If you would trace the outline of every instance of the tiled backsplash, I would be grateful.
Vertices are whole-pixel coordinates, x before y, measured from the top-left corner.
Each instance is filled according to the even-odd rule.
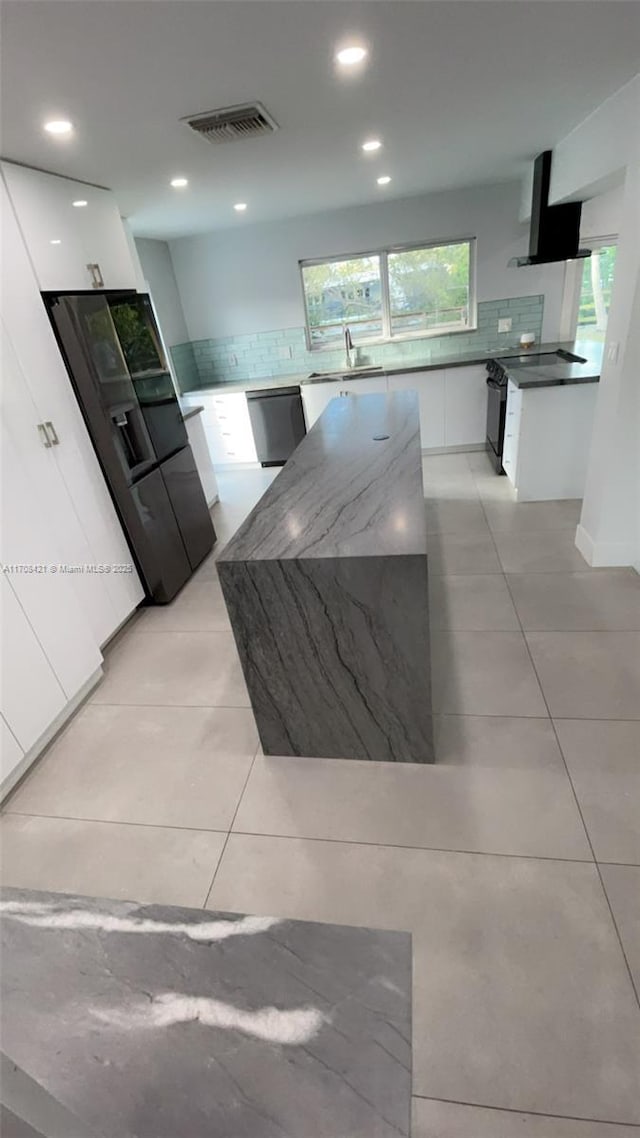
[[[189,342],[172,347],[171,353],[180,388],[183,392],[223,382],[273,376],[300,375],[315,371],[328,371],[344,367],[344,349],[309,352],[306,346],[304,328],[298,327],[288,329]],[[485,302],[478,304],[478,329],[472,332],[366,346],[360,349],[359,362],[387,365],[437,360],[441,356],[477,350],[481,352],[504,349],[514,344],[522,332],[533,332],[538,342],[541,337],[544,298],[541,294]],[[511,333],[498,335],[498,320],[505,317],[512,318]]]

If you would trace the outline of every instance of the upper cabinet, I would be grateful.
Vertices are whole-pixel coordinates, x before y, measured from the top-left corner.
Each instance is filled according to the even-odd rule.
[[[116,289],[135,289],[137,284],[136,273],[126,234],[115,199],[111,192],[27,168],[4,162],[2,168],[6,184],[41,291],[85,291],[93,288]]]

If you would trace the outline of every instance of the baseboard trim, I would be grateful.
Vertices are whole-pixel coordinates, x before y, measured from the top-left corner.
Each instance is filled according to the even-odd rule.
[[[63,730],[70,719],[88,697],[103,677],[103,668],[99,666],[81,688],[62,710],[19,762],[9,773],[3,781],[0,787],[0,804],[4,801],[26,774],[34,762],[42,755],[45,750]]]
[[[473,452],[485,451],[485,443],[469,444],[429,448],[422,448],[422,455],[434,455]]]
[[[576,530],[575,541],[576,547],[591,567],[624,567],[628,566],[636,568],[640,563],[640,552],[636,543],[631,541],[619,542],[603,542],[597,543],[583,526],[579,524]]]

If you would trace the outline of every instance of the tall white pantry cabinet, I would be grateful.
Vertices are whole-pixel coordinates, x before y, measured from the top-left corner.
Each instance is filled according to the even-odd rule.
[[[103,287],[135,288],[135,273],[115,201],[107,191],[95,190],[63,179],[3,163],[1,184],[2,254],[0,333],[2,356],[1,420],[2,526],[1,562],[2,660],[0,711],[0,794],[7,792],[102,675],[102,647],[144,597],[142,589],[129,550],[85,426],[39,292],[90,289],[87,264],[97,265]],[[60,571],[65,566],[92,566],[94,571]],[[89,201],[88,207],[73,208],[72,201],[81,198]],[[57,266],[50,253],[61,250],[67,246]],[[123,566],[125,571],[102,571],[101,566]]]

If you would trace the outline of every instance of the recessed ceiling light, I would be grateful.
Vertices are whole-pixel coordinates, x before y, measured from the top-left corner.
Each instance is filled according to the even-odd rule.
[[[234,204],[234,210],[238,212],[242,212],[246,211],[247,207],[247,204],[242,202]]]
[[[61,243],[61,239],[53,239],[49,242],[53,245],[60,245]]]
[[[366,152],[374,152],[378,150],[382,147],[382,142],[378,139],[371,139],[366,141],[362,145],[362,150]]]
[[[88,204],[87,200],[81,199],[73,201],[72,205],[77,208],[86,207]]]
[[[391,180],[391,176],[385,175],[377,178],[377,184],[383,186],[389,184]]]
[[[338,63],[347,66],[351,66],[362,62],[368,54],[367,49],[363,46],[354,44],[338,50],[335,57]]]
[[[64,135],[68,134],[73,130],[73,126],[71,122],[67,120],[52,120],[44,123],[44,129],[49,133],[53,135]]]
[[[185,188],[188,184],[188,179],[182,176],[180,176],[172,179],[170,183],[173,188]]]

